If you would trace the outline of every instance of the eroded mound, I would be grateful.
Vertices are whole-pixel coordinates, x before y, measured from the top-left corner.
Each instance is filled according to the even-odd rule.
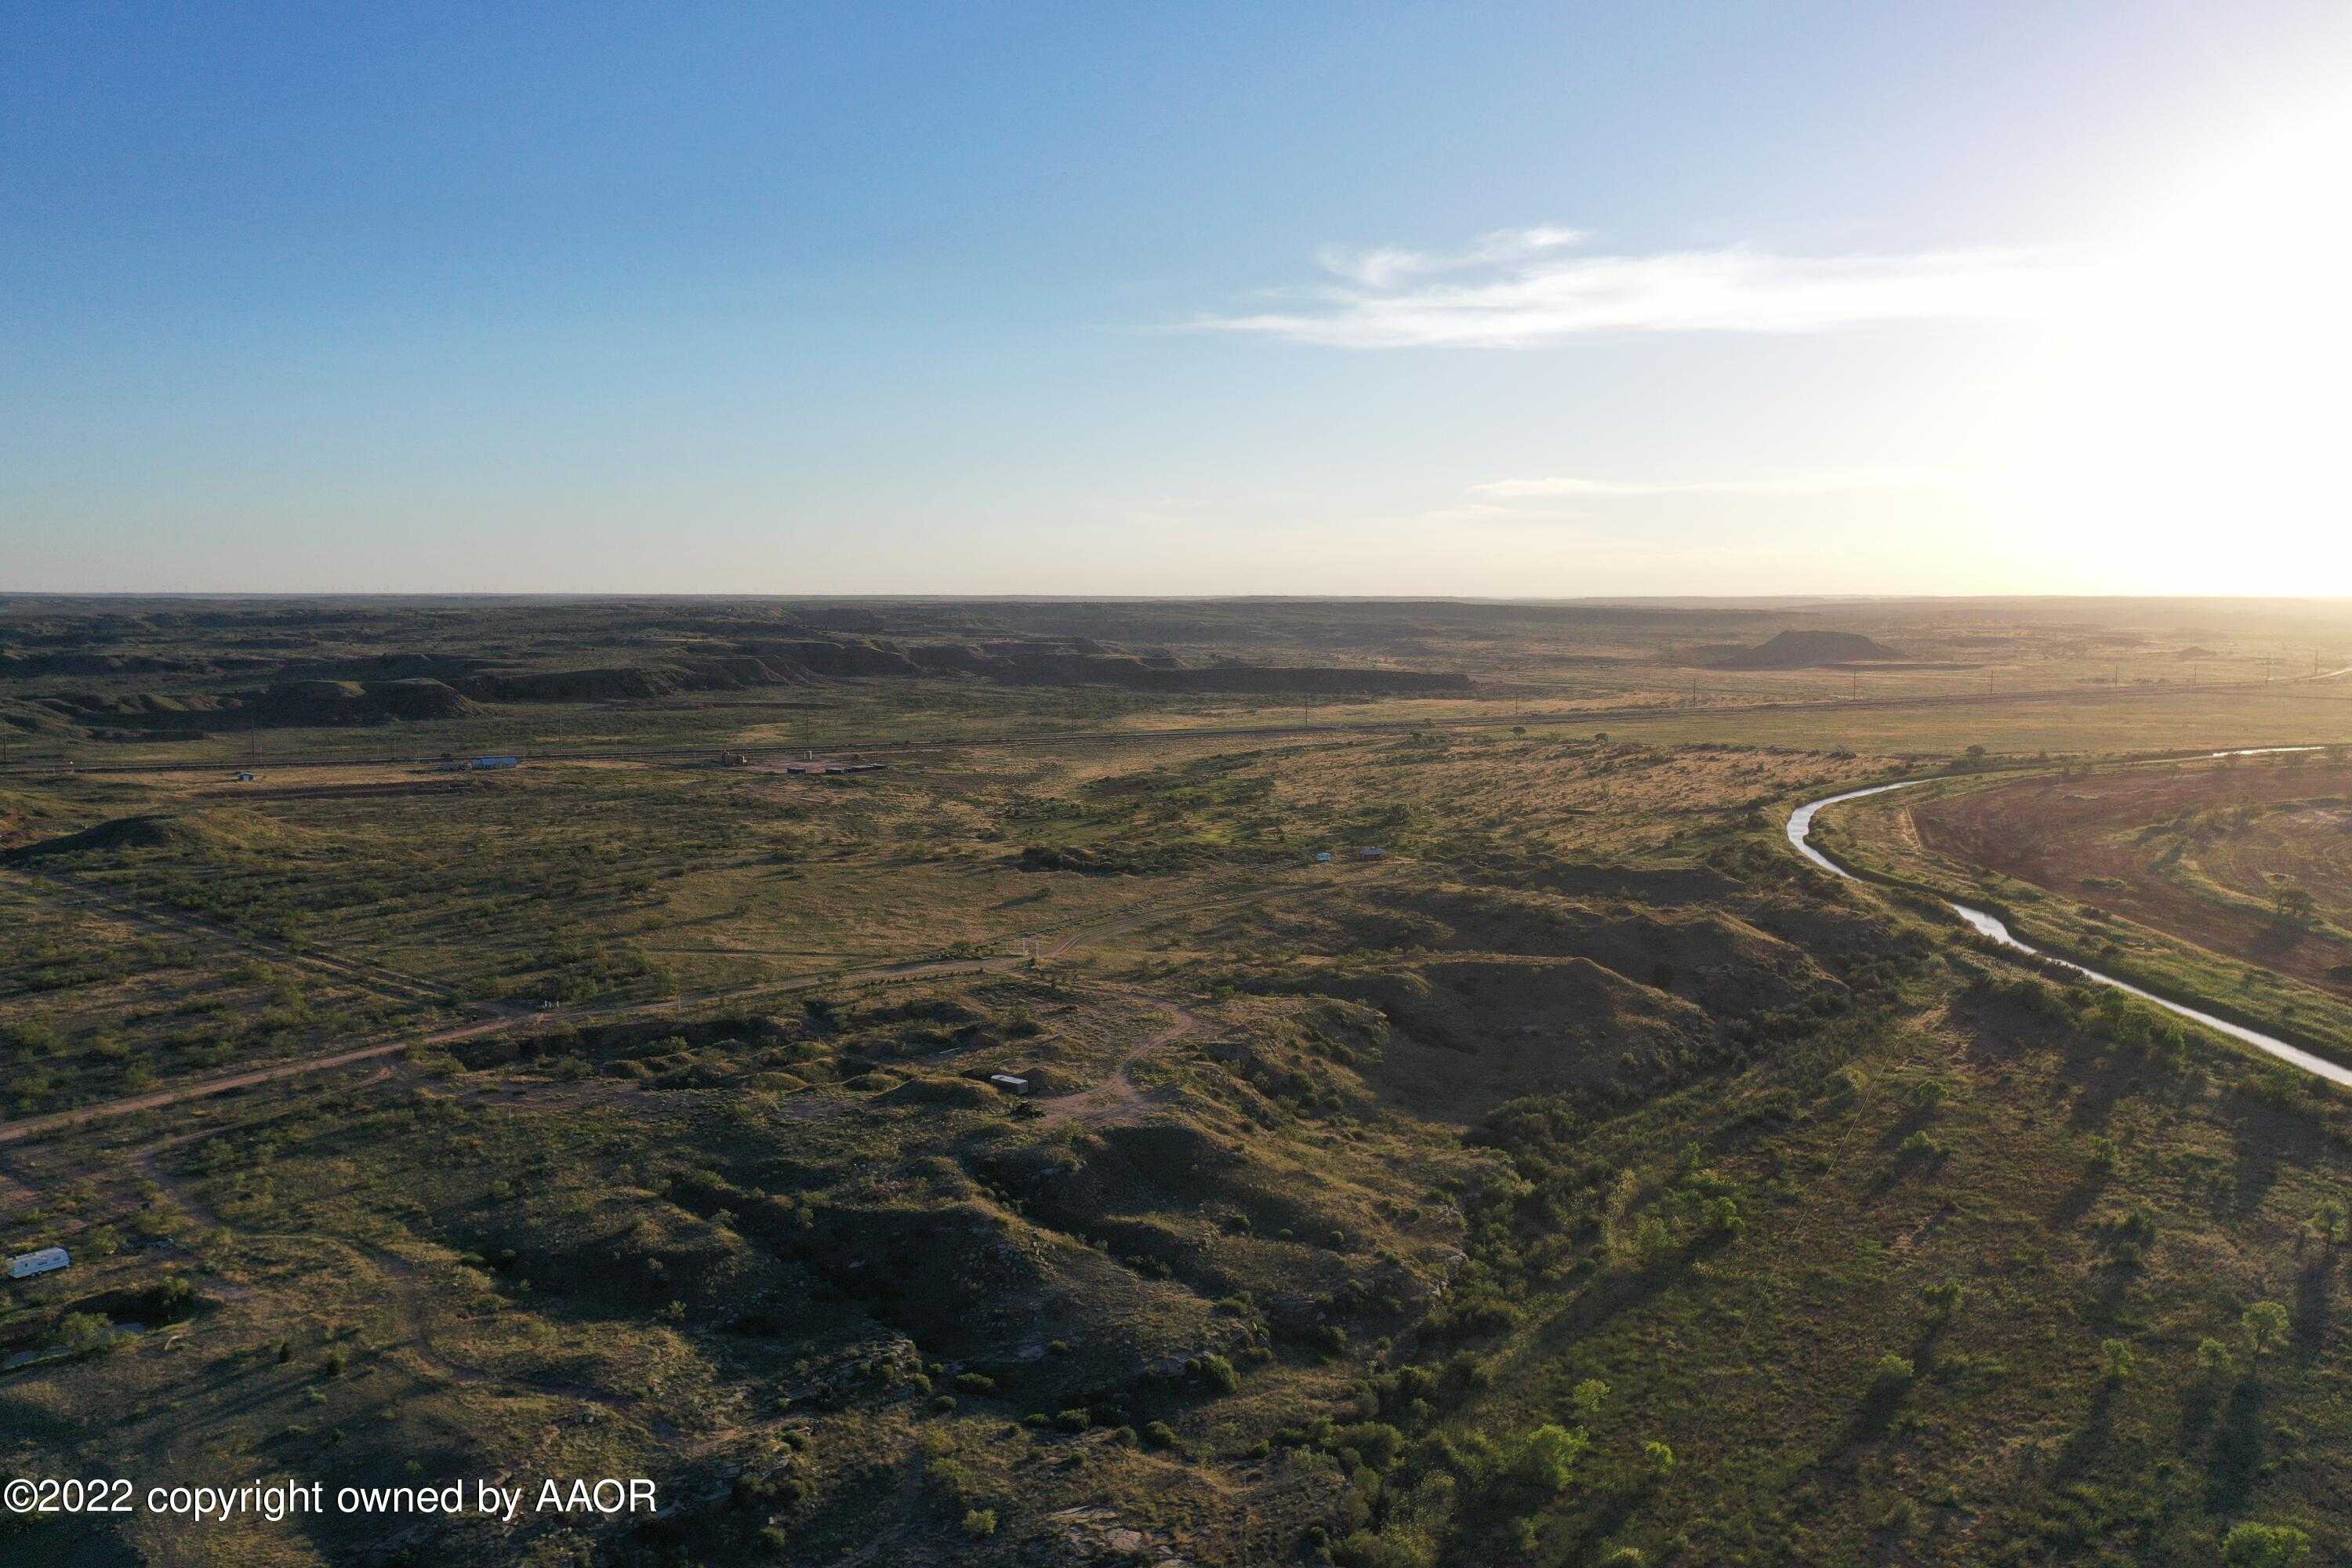
[[[1898,661],[1903,655],[1866,636],[1857,633],[1829,631],[1785,631],[1759,646],[1711,660],[1712,668],[1730,669],[1792,669],[1853,662]]]
[[[77,832],[24,846],[0,855],[0,859],[11,864],[22,864],[43,858],[83,853],[171,847],[193,842],[197,835],[184,819],[173,814],[152,814],[116,818]]]

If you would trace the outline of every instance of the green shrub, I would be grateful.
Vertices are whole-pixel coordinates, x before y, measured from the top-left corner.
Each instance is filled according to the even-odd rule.
[[[2245,1310],[2241,1321],[2252,1358],[2257,1363],[2265,1355],[2284,1347],[2288,1338],[2290,1319],[2284,1307],[2274,1301],[2257,1301]]]
[[[93,1312],[68,1312],[61,1319],[55,1332],[57,1343],[70,1355],[77,1357],[93,1355],[111,1349],[116,1342],[112,1324],[104,1314]]]
[[[1514,1484],[1539,1497],[1552,1497],[1564,1490],[1571,1479],[1576,1463],[1589,1445],[1589,1437],[1582,1430],[1571,1430],[1549,1423],[1520,1436],[1507,1446],[1502,1469]]]
[[[1341,1568],[1430,1568],[1435,1556],[1429,1544],[1415,1534],[1359,1531],[1334,1546],[1331,1558]]]
[[[2246,1521],[2231,1528],[2223,1542],[2222,1561],[2226,1568],[2292,1568],[2308,1556],[2312,1546],[2307,1534],[2291,1527]]]
[[[1925,1162],[1940,1161],[1948,1152],[1947,1147],[1923,1129],[1913,1132],[1904,1139],[1899,1146],[1900,1154],[1908,1159]]]
[[[1239,1375],[1231,1362],[1222,1355],[1208,1353],[1188,1361],[1185,1369],[1196,1384],[1219,1395],[1230,1394],[1239,1390]]]
[[[993,1536],[998,1529],[998,1516],[992,1509],[975,1509],[967,1511],[962,1520],[961,1528],[968,1538],[980,1539]]]
[[[1376,1471],[1385,1472],[1396,1463],[1405,1446],[1404,1434],[1393,1426],[1379,1422],[1363,1422],[1335,1428],[1325,1446],[1334,1452],[1351,1451],[1361,1464]]]

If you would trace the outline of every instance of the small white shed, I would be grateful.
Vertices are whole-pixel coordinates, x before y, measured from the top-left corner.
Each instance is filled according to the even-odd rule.
[[[70,1254],[63,1247],[50,1247],[13,1258],[9,1267],[9,1279],[22,1279],[64,1268],[71,1263]]]
[[[1015,1094],[1027,1094],[1030,1082],[1026,1078],[1003,1073],[990,1074],[989,1080],[993,1085]]]

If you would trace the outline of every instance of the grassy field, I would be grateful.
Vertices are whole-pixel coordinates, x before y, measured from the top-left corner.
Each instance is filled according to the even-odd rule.
[[[660,1486],[661,1517],[529,1514],[510,1529],[469,1517],[0,1519],[0,1558],[47,1563],[2210,1563],[2248,1521],[2304,1531],[2322,1562],[2352,1551],[2340,1477],[2352,1437],[2339,1294],[2352,1109],[2337,1091],[2112,995],[2063,985],[1984,952],[1924,900],[1817,875],[1781,837],[1790,804],[1896,774],[1951,767],[1948,781],[1830,813],[1824,840],[1875,869],[1997,904],[2029,934],[2352,1057],[2344,992],[2227,944],[2228,922],[2286,875],[2312,891],[2312,951],[2342,922],[2335,763],[2136,766],[2101,756],[2336,736],[2321,690],[1780,710],[1718,704],[1648,720],[1421,724],[1466,705],[1390,698],[1360,711],[1417,721],[1391,731],[1137,736],[1279,706],[929,680],[806,685],[792,696],[913,739],[970,695],[969,719],[1127,728],[1129,738],[930,746],[875,773],[805,779],[719,764],[726,691],[593,709],[627,747],[710,743],[714,754],[605,763],[542,759],[448,792],[429,767],[10,775],[0,795],[0,1020],[12,1118],[385,1039],[406,1047],[357,1064],[0,1143],[0,1251],[62,1242],[78,1261],[1,1298],[0,1469],[222,1485],[276,1476],[347,1486],[644,1474]],[[1531,679],[1713,640],[1706,616],[1364,639],[1347,618],[1201,613],[1180,654],[1465,662]],[[436,724],[265,731],[267,745],[440,750]],[[1915,607],[1911,638],[1992,636]]]

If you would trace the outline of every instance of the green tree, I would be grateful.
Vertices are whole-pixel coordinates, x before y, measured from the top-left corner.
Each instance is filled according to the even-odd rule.
[[[2291,1568],[2308,1557],[2312,1545],[2307,1534],[2293,1527],[2250,1522],[2240,1522],[2230,1531],[2223,1542],[2222,1561],[2226,1568]]]
[[[2308,890],[2289,882],[2277,887],[2274,891],[2274,912],[2281,922],[2309,926],[2315,921],[2317,911],[2315,900]]]
[[[1544,1497],[1555,1496],[1567,1488],[1577,1462],[1589,1445],[1587,1433],[1548,1423],[1521,1436],[1510,1447],[1504,1470],[1512,1481],[1529,1491]]]
[[[1653,1440],[1645,1444],[1643,1450],[1644,1463],[1654,1477],[1663,1478],[1672,1472],[1675,1464],[1675,1457],[1670,1446],[1662,1441]]]
[[[56,1331],[58,1344],[72,1356],[90,1355],[111,1348],[114,1342],[113,1326],[104,1314],[93,1312],[69,1312],[62,1318]]]
[[[1948,1321],[1952,1317],[1965,1298],[1965,1288],[1957,1281],[1945,1281],[1923,1287],[1919,1293],[1920,1300],[1933,1313],[1938,1321]]]
[[[2102,1342],[2101,1353],[2104,1378],[2110,1384],[2118,1384],[2128,1380],[2136,1365],[2136,1357],[2130,1346],[2123,1340],[2111,1338]]]
[[[1572,1404],[1580,1416],[1588,1421],[1595,1417],[1606,1403],[1611,1392],[1610,1385],[1599,1378],[1587,1378],[1577,1384],[1571,1394]]]
[[[2288,1338],[2290,1320],[2285,1308],[2278,1302],[2266,1300],[2254,1303],[2244,1311],[2241,1320],[2251,1356],[2258,1365],[2263,1357],[2284,1347]]]

